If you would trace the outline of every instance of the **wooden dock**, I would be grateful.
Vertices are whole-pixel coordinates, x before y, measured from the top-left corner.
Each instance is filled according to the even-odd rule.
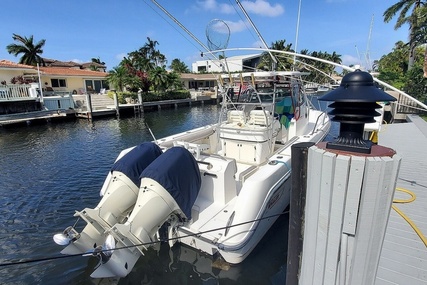
[[[408,123],[392,124],[383,127],[379,135],[379,145],[393,148],[402,159],[397,182],[397,189],[402,188],[410,191],[415,194],[416,199],[410,203],[393,203],[394,207],[402,211],[413,223],[423,235],[425,240],[427,233],[427,122],[417,116],[408,115]],[[417,285],[427,285],[427,247],[411,225],[393,209],[390,214],[376,278],[376,285],[404,284]],[[406,200],[410,198],[410,194],[400,191],[396,191],[394,200],[399,199]]]
[[[71,113],[69,110],[54,110],[52,111],[35,111],[24,113],[11,114],[5,115],[0,115],[0,126],[3,126],[19,124],[24,124],[29,122],[40,121],[48,121],[53,119],[64,118]],[[74,111],[71,112],[74,113]]]

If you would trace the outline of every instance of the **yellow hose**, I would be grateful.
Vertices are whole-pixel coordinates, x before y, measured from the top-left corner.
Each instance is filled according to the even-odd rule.
[[[423,234],[421,231],[410,218],[394,205],[392,205],[392,208],[410,225],[414,230],[420,238],[426,247],[427,247],[427,239]],[[394,198],[393,203],[408,203],[413,202],[416,198],[415,194],[412,192],[406,189],[402,188],[396,188],[397,191],[405,192],[411,196],[409,199],[395,199]]]

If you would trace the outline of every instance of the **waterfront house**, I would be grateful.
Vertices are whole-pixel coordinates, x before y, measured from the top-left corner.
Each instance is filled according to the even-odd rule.
[[[262,56],[262,54],[254,54],[250,55],[244,55],[228,57],[226,59],[228,60],[220,59],[216,60],[216,59],[211,60],[211,59],[197,61],[192,64],[192,72],[197,73],[209,73],[213,72],[216,73],[235,72],[254,71],[259,63]]]
[[[70,93],[74,94],[99,93],[109,88],[106,79],[108,73],[105,72],[105,66],[95,63],[85,63],[81,64],[73,62],[63,62],[55,60],[45,59],[46,66],[40,66],[38,70],[37,67],[19,64],[6,60],[0,60],[0,82],[3,89],[14,84],[13,78],[21,77],[26,82],[40,82],[46,97],[55,93]],[[97,71],[91,70],[91,66],[97,68]]]
[[[37,67],[15,63],[7,60],[0,60],[0,114],[6,114],[37,111],[43,109],[54,110],[74,108],[74,101],[71,94],[104,93],[108,86],[106,78],[108,74],[105,71],[105,66],[94,63],[81,64],[73,62],[64,62],[46,59],[46,66]],[[91,69],[96,69],[102,71],[96,71]]]

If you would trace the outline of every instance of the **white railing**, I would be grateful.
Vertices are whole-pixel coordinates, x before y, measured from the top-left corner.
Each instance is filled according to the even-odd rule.
[[[30,97],[29,88],[32,86],[28,84],[16,84],[14,85],[0,85],[0,101],[13,101],[26,100],[34,97]]]

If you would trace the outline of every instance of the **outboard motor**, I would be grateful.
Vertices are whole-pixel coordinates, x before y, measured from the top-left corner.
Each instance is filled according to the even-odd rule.
[[[198,195],[201,185],[200,171],[197,162],[190,152],[182,147],[173,147],[160,156],[141,173],[141,185],[137,201],[129,218],[124,224],[117,224],[111,228],[110,233],[117,242],[116,247],[108,261],[101,260],[97,268],[91,276],[95,278],[101,278],[118,276],[123,277],[129,274],[138,259],[142,254],[144,250],[158,241],[156,234],[165,222],[172,222],[172,224],[185,221],[191,218],[191,209]]]
[[[137,199],[139,188],[140,180],[139,176],[154,160],[162,154],[160,147],[151,142],[147,142],[133,148],[114,163],[107,178],[105,192],[103,197],[99,203],[94,209],[86,208],[80,212],[76,212],[74,216],[79,217],[87,222],[87,225],[80,234],[72,227],[68,227],[63,234],[59,234],[54,236],[55,241],[62,239],[64,244],[70,244],[60,253],[67,254],[76,254],[85,252],[103,244],[106,238],[105,232],[117,223],[121,223],[125,221]]]

